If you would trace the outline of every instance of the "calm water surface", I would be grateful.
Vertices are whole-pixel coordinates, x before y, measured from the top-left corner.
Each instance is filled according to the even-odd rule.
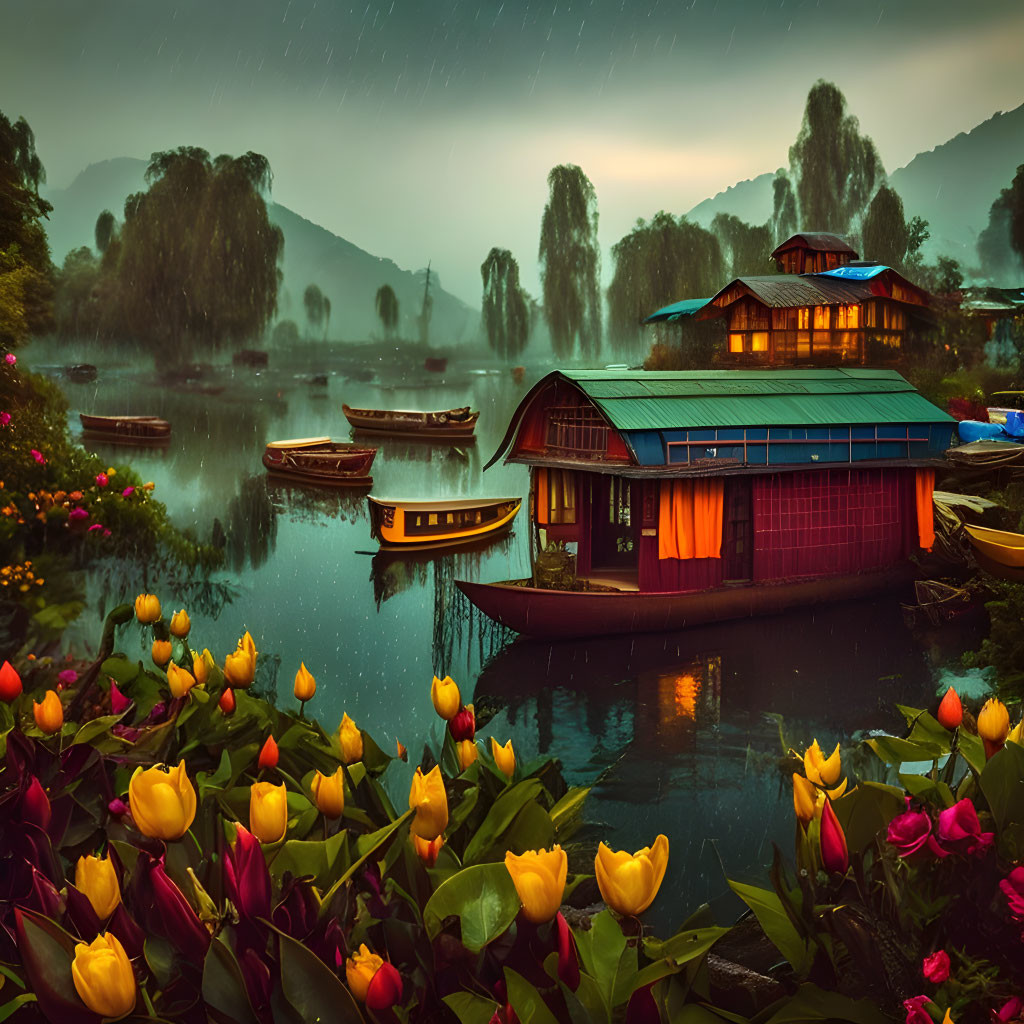
[[[904,629],[896,596],[669,634],[547,644],[517,639],[476,614],[452,587],[453,578],[500,580],[528,575],[527,520],[521,512],[513,535],[480,551],[401,558],[374,553],[363,493],[315,491],[267,480],[259,458],[268,440],[324,434],[348,439],[341,401],[357,406],[436,409],[468,404],[481,411],[476,444],[458,448],[389,440],[378,442],[373,492],[387,497],[526,496],[528,481],[524,467],[498,465],[482,473],[527,385],[517,386],[506,373],[457,370],[427,383],[382,361],[371,383],[346,378],[344,364],[335,360],[326,388],[309,384],[309,373],[274,365],[267,372],[221,370],[204,384],[225,387],[217,396],[167,388],[151,371],[103,367],[94,385],[64,383],[77,433],[79,412],[157,414],[172,422],[172,441],[165,450],[93,446],[114,464],[130,462],[155,488],[177,525],[209,540],[216,520],[225,537],[228,566],[214,576],[214,586],[177,590],[193,619],[192,642],[222,658],[247,628],[256,640],[264,685],[276,679],[282,705],[288,705],[300,658],[316,676],[319,689],[310,709],[332,728],[346,711],[388,750],[399,739],[415,754],[440,728],[428,698],[431,675],[450,673],[479,708],[497,709],[482,737],[512,738],[520,759],[557,753],[572,781],[595,783],[587,811],[587,836],[633,849],[665,831],[672,845],[665,894],[654,910],[659,927],[678,923],[685,908],[720,899],[726,890],[719,858],[733,877],[762,878],[775,841],[788,850],[792,837],[791,792],[778,773],[780,714],[787,740],[801,747],[813,737],[832,743],[861,729],[898,726],[891,705],[931,701],[942,656],[929,650]],[[141,584],[111,568],[91,581],[91,595],[97,608],[134,596]],[[96,618],[81,622],[82,645],[96,636]],[[399,793],[412,767],[398,765],[395,788]],[[161,597],[173,594],[173,581],[161,580]]]

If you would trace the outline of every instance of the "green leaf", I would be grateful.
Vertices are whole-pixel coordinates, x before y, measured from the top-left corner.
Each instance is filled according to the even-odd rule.
[[[881,786],[877,784],[862,784],[833,802],[833,808],[842,827],[851,853],[861,853],[871,844],[879,831],[887,827],[889,823],[904,807],[904,794],[894,787]]]
[[[211,942],[204,964],[202,983],[202,997],[208,1008],[219,1013],[221,1019],[226,1018],[239,1024],[259,1024],[251,1006],[239,965],[234,955],[222,938],[218,937]]]
[[[38,997],[33,993],[24,993],[17,996],[0,1006],[0,1022],[5,1021],[24,1006],[27,1003],[36,1001]]]
[[[958,751],[974,771],[980,773],[986,765],[986,756],[982,739],[978,736],[967,733],[960,729],[958,736]]]
[[[324,896],[321,907],[327,908],[338,889],[362,866],[365,861],[393,836],[397,829],[408,822],[412,812],[408,811],[395,821],[371,834],[358,837],[356,844],[356,859],[345,870]]]
[[[933,761],[938,759],[946,752],[938,744],[927,742],[915,742],[890,736],[881,736],[868,739],[867,744],[884,763],[899,769],[903,763],[912,762]]]
[[[160,988],[166,988],[174,978],[174,960],[175,952],[173,946],[164,939],[151,935],[144,940],[144,957]]]
[[[448,916],[459,917],[463,945],[472,952],[478,952],[490,942],[505,932],[515,919],[520,907],[519,897],[508,871],[503,863],[488,863],[464,868],[441,884],[427,902],[423,914],[428,936],[432,941],[441,931]]]
[[[525,1021],[531,1024],[559,1024],[558,1020],[544,1001],[537,989],[524,978],[509,967],[504,967],[504,973],[508,994],[508,1000],[520,1021]]]
[[[124,688],[133,682],[142,670],[142,662],[130,662],[123,656],[118,655],[106,659],[101,666],[102,673],[113,678],[120,688]]]
[[[550,810],[549,814],[559,839],[563,839],[573,831],[581,822],[584,802],[590,791],[590,787],[571,787],[565,794]]]
[[[536,800],[542,789],[541,783],[535,779],[527,779],[505,792],[494,802],[480,826],[467,846],[462,863],[472,864],[484,859],[486,854],[491,854],[495,847],[502,845],[499,840],[509,828],[520,811],[527,802]],[[506,847],[502,846],[502,858]]]
[[[499,1004],[483,997],[467,991],[461,991],[443,996],[443,1001],[458,1018],[461,1024],[488,1024],[494,1014],[499,1008]]]
[[[108,732],[110,728],[121,720],[124,714],[102,716],[91,720],[82,725],[75,735],[71,745],[88,743]]]
[[[797,931],[785,910],[778,895],[774,892],[745,884],[727,880],[730,887],[752,910],[766,935],[797,973],[801,973],[810,967],[810,957],[807,945]]]
[[[621,960],[627,943],[619,923],[608,909],[594,916],[589,931],[578,930],[573,932],[577,947],[586,972],[594,981],[599,990],[606,1013],[613,1008],[612,996]]]
[[[905,717],[910,730],[907,739],[913,742],[920,742],[936,746],[945,753],[949,752],[952,734],[947,730],[927,711],[900,705],[896,705],[898,711]]]
[[[899,776],[900,780],[911,795],[930,803],[937,808],[944,807],[950,807],[955,801],[952,793],[945,782],[933,780],[929,776],[910,773],[906,773]]]
[[[728,933],[730,929],[722,927],[712,926],[681,931],[667,940],[648,939],[643,942],[644,953],[652,960],[664,959],[669,960],[678,966],[682,965],[705,954],[719,938]]]
[[[1011,742],[991,757],[980,774],[980,785],[1000,832],[1011,822],[1024,822],[1024,749]]]
[[[96,1020],[80,999],[74,985],[71,969],[76,939],[51,920],[31,911],[21,910],[18,947],[29,984],[39,1000],[40,1008],[47,1019],[77,1024]]]
[[[767,1020],[764,1024],[810,1024],[815,1021],[846,1022],[853,1024],[885,1024],[892,1019],[882,1014],[868,999],[855,1000],[839,994],[825,991],[812,984],[804,984],[786,1004]]]
[[[312,876],[320,885],[330,875],[348,838],[346,831],[340,831],[326,840],[307,841],[303,840],[287,840],[270,862],[269,869],[273,876],[280,878],[288,871],[295,877]]]
[[[306,1022],[320,1021],[341,1024],[362,1024],[363,1018],[355,1001],[348,989],[320,959],[303,945],[282,932],[278,932],[282,988],[284,996]]]

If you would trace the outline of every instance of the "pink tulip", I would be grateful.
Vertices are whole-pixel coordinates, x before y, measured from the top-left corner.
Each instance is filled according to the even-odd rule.
[[[7,353],[5,356],[5,362],[11,366],[15,365],[17,361],[16,356],[12,353]]]
[[[109,484],[109,479],[106,473],[101,472],[96,475],[95,480],[96,485],[101,488],[105,488]]]
[[[49,799],[41,783],[38,778],[34,777],[22,797],[21,816],[22,820],[35,825],[44,830],[49,826],[51,815],[51,809]]]
[[[926,979],[934,984],[940,984],[947,980],[950,974],[950,958],[944,950],[940,950],[925,958],[922,965],[922,973]]]
[[[11,413],[4,411],[0,413],[0,427],[5,427],[11,422],[12,418]]]
[[[102,524],[98,523],[95,523],[89,527],[87,532],[94,532],[98,530],[102,530],[103,528]]]
[[[271,880],[259,840],[248,830],[240,824],[236,823],[237,842],[228,850],[224,861],[225,893],[242,916],[254,921],[271,917]]]
[[[820,847],[823,865],[829,873],[845,874],[849,866],[848,850],[845,835],[832,807],[831,801],[826,798],[823,809],[820,826]]]
[[[35,449],[30,449],[30,453],[37,464],[41,465],[45,465],[47,460],[46,459],[41,452]]]
[[[122,492],[122,497],[129,497],[133,494],[135,489],[134,486],[127,486]]]
[[[86,509],[78,507],[71,510],[68,517],[70,522],[79,522],[89,518],[89,513]]]
[[[1024,1012],[1024,1000],[1020,997],[1015,996],[1005,1003],[1001,1009],[996,1013],[994,1019],[1007,1024],[1018,1019]]]
[[[74,685],[78,679],[78,673],[72,669],[67,669],[60,672],[57,677],[59,684],[59,690],[69,686]]]
[[[122,693],[113,679],[111,679],[110,686],[110,695],[111,709],[114,715],[118,715],[127,710],[131,705],[132,701]]]
[[[932,834],[932,821],[930,815],[924,810],[911,810],[911,797],[906,797],[906,810],[890,821],[886,838],[888,843],[896,848],[899,856],[908,857],[927,847],[937,856],[941,858],[947,855],[945,851],[938,847]]]
[[[940,812],[936,832],[938,841],[945,849],[970,855],[983,850],[993,843],[994,833],[982,833],[975,808],[968,798],[964,798],[951,807]]]
[[[1005,879],[999,882],[999,887],[1007,899],[1010,911],[1016,919],[1024,919],[1024,865],[1016,867]]]
[[[904,1001],[903,1006],[907,1012],[904,1024],[934,1024],[933,1020],[925,1007],[932,1003],[931,999],[923,994]]]

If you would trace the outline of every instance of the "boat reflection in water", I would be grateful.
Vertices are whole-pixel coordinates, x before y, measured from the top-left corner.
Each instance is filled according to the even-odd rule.
[[[586,807],[587,839],[633,850],[665,832],[672,851],[663,894],[654,910],[669,927],[686,908],[724,896],[726,887],[718,856],[732,877],[763,881],[775,841],[788,853],[792,845],[793,813],[789,774],[780,773],[780,722],[787,742],[801,750],[815,737],[830,749],[838,740],[847,745],[860,729],[898,727],[895,703],[922,706],[934,698],[935,687],[927,661],[904,624],[896,600],[829,605],[768,618],[718,624],[679,633],[552,643],[517,639],[487,663],[475,686],[475,706],[499,710],[485,731],[502,742],[511,737],[522,761],[557,752],[572,783],[594,785]],[[614,830],[595,824],[615,821]]]

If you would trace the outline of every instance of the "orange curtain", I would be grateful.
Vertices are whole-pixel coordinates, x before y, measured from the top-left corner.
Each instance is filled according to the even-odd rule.
[[[934,469],[917,469],[916,474],[916,503],[919,546],[927,551],[931,551],[935,542],[933,497],[935,474]]]
[[[721,479],[661,481],[659,500],[659,559],[720,558],[723,525],[724,484]]]
[[[539,525],[547,525],[549,521],[549,488],[548,469],[538,467],[535,471],[535,522]]]

